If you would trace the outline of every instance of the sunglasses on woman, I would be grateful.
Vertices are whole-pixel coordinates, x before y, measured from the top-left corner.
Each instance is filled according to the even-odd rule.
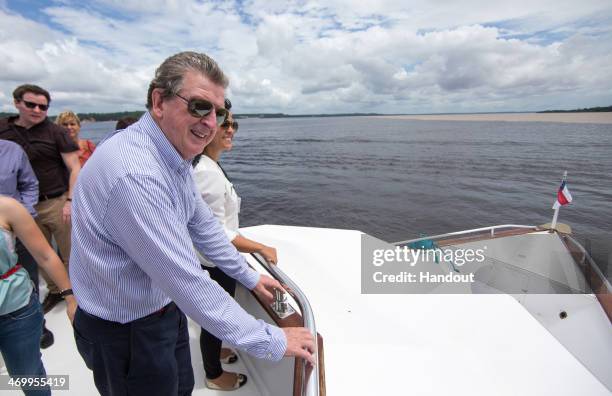
[[[218,126],[222,124],[225,120],[229,112],[224,108],[219,108],[215,109],[215,106],[210,102],[206,100],[193,98],[188,100],[182,96],[177,93],[176,96],[180,98],[187,103],[187,109],[190,115],[197,118],[203,118],[210,114],[214,109],[216,117],[216,125]]]
[[[239,126],[237,121],[233,121],[226,120],[219,126],[224,129],[229,129],[231,126],[235,133],[236,130],[237,131]]]
[[[24,100],[22,100],[26,107],[30,109],[34,109],[37,107],[42,111],[47,111],[49,107],[49,105],[44,104],[40,104]]]

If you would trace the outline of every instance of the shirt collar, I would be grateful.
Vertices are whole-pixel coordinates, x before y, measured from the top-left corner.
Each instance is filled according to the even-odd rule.
[[[171,169],[182,175],[188,173],[191,167],[191,160],[184,160],[171,143],[155,121],[149,112],[145,112],[139,121],[143,131],[150,136],[153,142],[161,156]]]
[[[19,117],[19,115],[15,115],[7,118],[7,120],[8,124],[14,126],[14,127],[18,127],[23,129],[29,131],[51,122],[48,117],[45,117],[45,119],[39,123],[33,125],[29,128],[26,128],[22,126],[15,124]]]

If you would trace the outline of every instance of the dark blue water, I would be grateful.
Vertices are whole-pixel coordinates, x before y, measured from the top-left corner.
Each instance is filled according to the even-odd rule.
[[[534,225],[550,222],[553,212],[551,208],[564,170],[568,170],[568,185],[574,199],[572,204],[561,209],[559,221],[571,225],[577,239],[587,247],[604,272],[612,258],[612,125],[527,122],[414,121],[358,117],[336,118],[266,119],[241,119],[233,150],[222,157],[221,161],[242,196],[241,225],[274,224],[356,229],[388,241],[397,241],[420,236],[506,223]],[[83,136],[98,139],[114,126],[114,122],[83,124]]]

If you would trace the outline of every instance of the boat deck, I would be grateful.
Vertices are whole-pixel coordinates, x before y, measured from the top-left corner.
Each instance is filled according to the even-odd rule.
[[[361,295],[360,231],[276,226],[259,226],[242,229],[244,235],[277,248],[280,265],[286,274],[296,281],[308,297],[315,315],[317,328],[324,341],[326,390],[328,395],[402,395],[406,394],[423,395],[611,395],[610,391],[594,376],[512,297],[507,295]],[[47,315],[48,327],[55,333],[55,344],[42,353],[48,374],[70,374],[70,391],[55,394],[97,395],[91,374],[76,351],[72,332],[62,306],[58,306]],[[194,395],[228,395],[223,392],[215,392],[205,388],[198,338],[199,327],[192,322],[190,328],[192,359],[196,381]],[[258,395],[262,394],[252,382],[232,395]],[[229,365],[227,370],[241,369],[240,365]],[[5,394],[21,394],[16,391]]]
[[[610,391],[566,349],[520,304],[511,296],[501,294],[479,295],[425,295],[407,294],[361,295],[361,233],[357,231],[277,226],[259,226],[242,230],[246,236],[278,248],[279,264],[288,276],[297,281],[309,300],[315,315],[317,328],[324,341],[326,387],[328,395],[407,395],[611,395]]]

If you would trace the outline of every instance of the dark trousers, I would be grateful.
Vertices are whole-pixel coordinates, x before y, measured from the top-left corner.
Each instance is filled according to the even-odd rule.
[[[33,257],[21,242],[18,238],[16,241],[15,249],[18,256],[18,262],[21,266],[25,268],[34,284],[35,289],[37,296],[39,293],[39,284],[38,267],[37,263]]]
[[[208,379],[215,379],[222,375],[223,369],[220,360],[222,341],[202,328],[200,336],[200,348],[202,355],[205,372]],[[214,280],[229,294],[233,297],[235,295],[236,281],[232,278],[216,267],[208,267],[202,266],[203,269],[208,270],[210,277]]]
[[[140,319],[124,324],[108,321],[89,314],[78,307],[73,324],[77,348],[89,369],[93,370],[95,386],[102,396],[147,395],[173,396],[180,395],[191,395],[194,385],[194,378],[190,355],[187,318],[173,302],[161,311]]]

